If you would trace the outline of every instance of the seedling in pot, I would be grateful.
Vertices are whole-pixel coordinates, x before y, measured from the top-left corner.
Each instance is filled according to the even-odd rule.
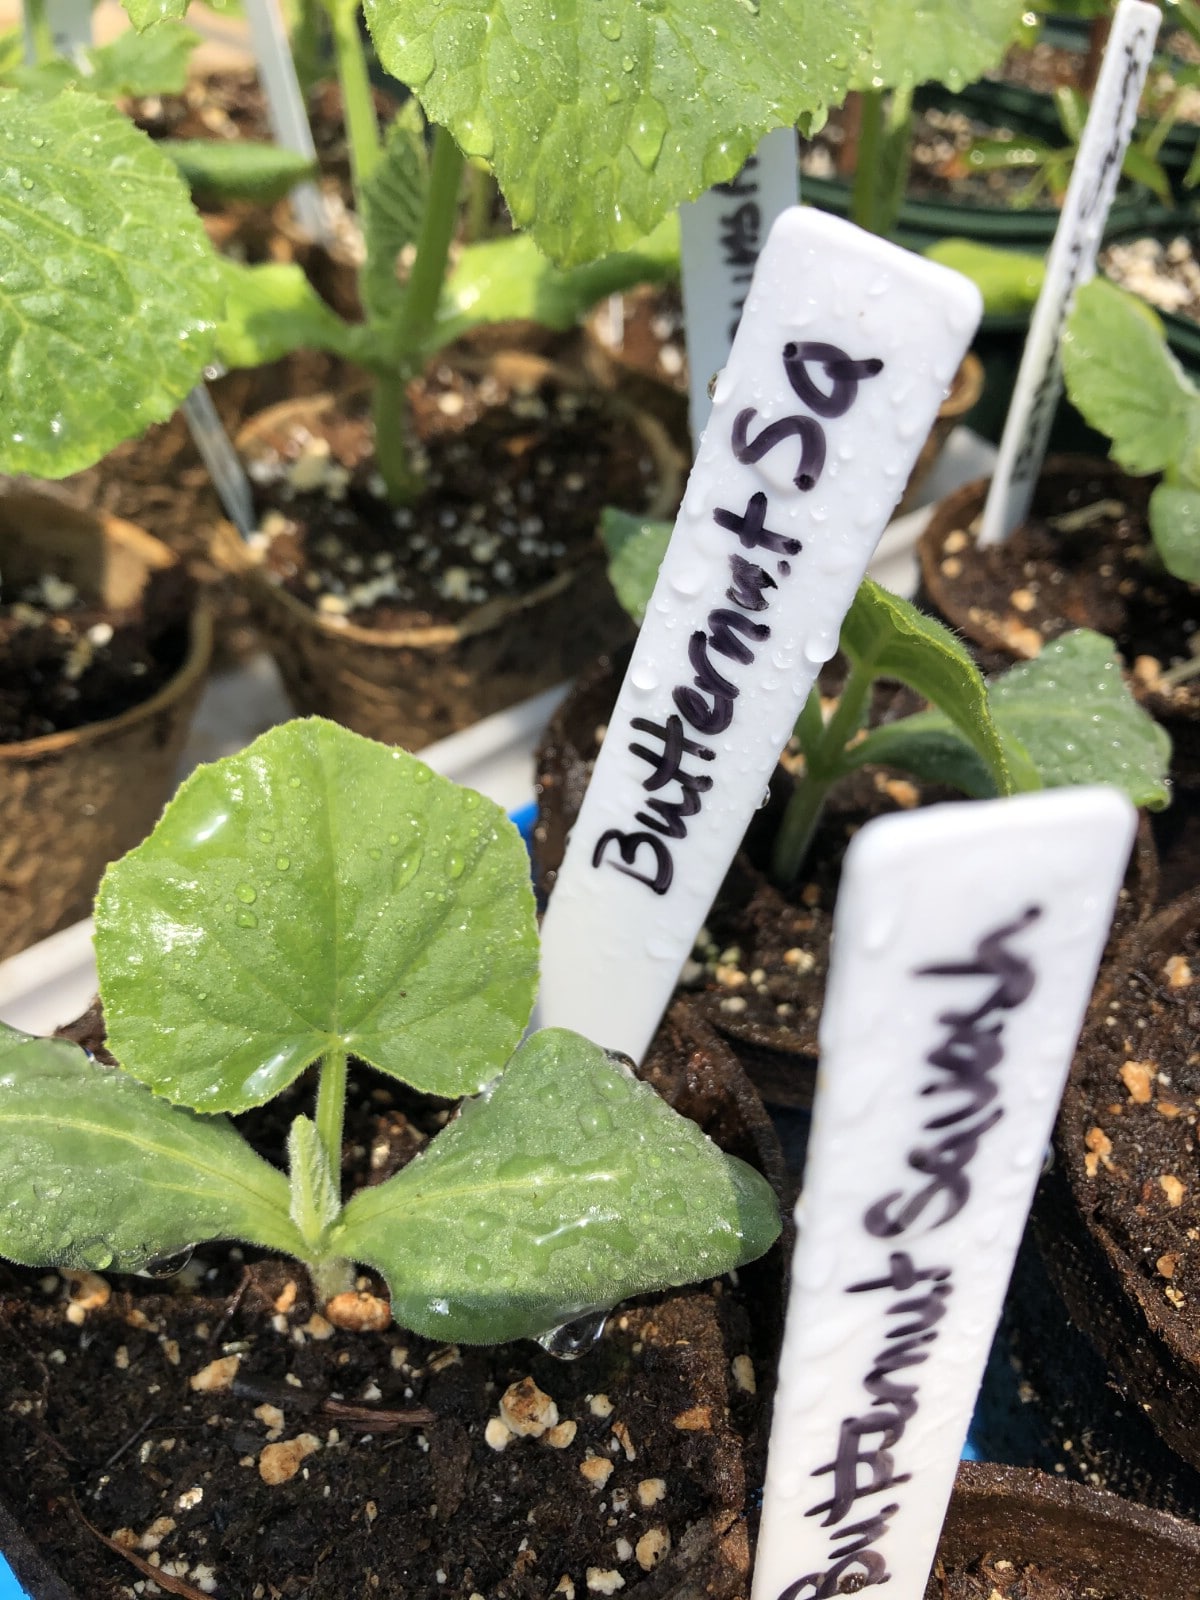
[[[538,1334],[630,1295],[727,1271],[763,1253],[779,1231],[776,1203],[764,1178],[717,1148],[604,1050],[565,1030],[538,1032],[517,1048],[533,1001],[538,942],[524,844],[497,806],[432,774],[418,759],[315,719],[273,729],[240,755],[198,770],[182,787],[148,840],[108,870],[96,904],[96,948],[112,1069],[72,1044],[3,1031],[0,1051],[0,1253],[23,1264],[129,1271],[209,1238],[235,1239],[303,1261],[323,1299],[352,1288],[356,1261],[386,1278],[396,1321],[435,1339],[487,1343]],[[452,1122],[401,1173],[342,1202],[340,1174],[349,1056],[434,1096],[467,1096]],[[317,1074],[315,1112],[292,1119],[286,1177],[254,1152],[229,1119],[286,1091],[310,1068]]]
[[[962,643],[947,627],[867,578],[844,619],[839,644],[848,668],[838,701],[826,715],[819,687],[813,688],[792,734],[805,762],[773,846],[773,875],[785,884],[796,880],[832,788],[864,765],[885,765],[981,799],[1045,787],[1107,782],[1124,790],[1136,804],[1161,810],[1168,802],[1169,737],[1137,704],[1125,684],[1111,640],[1088,630],[1077,630],[1046,646],[1036,660],[1022,664],[987,685]],[[610,552],[610,575],[619,597],[636,621],[642,619],[672,528],[607,511],[602,532]],[[875,686],[882,680],[900,681],[929,701],[932,708],[870,729],[864,727]]]
[[[1159,319],[1140,301],[1099,278],[1080,289],[1063,334],[1062,361],[1068,396],[1087,421],[1110,438],[1112,459],[1133,475],[1163,474],[1149,499],[1149,518],[1153,544],[1145,556],[1184,583],[1200,584],[1200,393],[1170,352]]]

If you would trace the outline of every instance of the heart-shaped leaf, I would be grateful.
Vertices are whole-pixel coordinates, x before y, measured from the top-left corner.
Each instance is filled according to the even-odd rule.
[[[284,197],[297,184],[316,175],[317,168],[315,160],[273,143],[247,140],[183,139],[157,141],[157,148],[174,162],[193,193],[202,198],[222,202],[245,200],[268,205]]]
[[[298,349],[321,349],[352,359],[368,356],[371,350],[362,326],[347,323],[322,300],[300,266],[294,263],[266,263],[253,266],[223,258],[220,269],[227,292],[224,316],[217,330],[217,355],[229,369],[260,366]]]
[[[866,667],[876,676],[897,678],[940,708],[985,763],[1000,793],[1011,792],[1013,782],[1002,742],[994,725],[984,680],[960,640],[942,624],[869,579],[864,579],[844,620],[840,645],[857,667]]]
[[[609,556],[608,575],[619,602],[633,620],[641,625],[674,527],[670,522],[635,517],[614,508],[605,508],[601,517],[600,534]]]
[[[1122,789],[1138,805],[1161,810],[1169,801],[1167,778],[1171,743],[1165,731],[1137,704],[1124,681],[1111,640],[1088,630],[1075,630],[1046,645],[1037,658],[1013,668],[989,684],[991,712],[1014,768],[1029,762],[1045,787],[1108,783]],[[878,763],[901,767],[924,779],[951,782],[973,796],[996,794],[995,779],[942,713],[928,711],[871,731],[850,754],[851,764]]]
[[[490,1094],[464,1104],[459,1117],[395,1178],[354,1195],[328,1241],[337,1254],[375,1266],[388,1280],[395,1320],[427,1337],[487,1344],[536,1335],[591,1310],[606,1308],[629,1296],[723,1273],[763,1254],[780,1232],[777,1202],[766,1180],[744,1163],[725,1154],[618,1061],[578,1035],[554,1028],[534,1035],[522,1047]]]
[[[126,117],[94,97],[69,90],[45,100],[9,91],[0,92],[0,394],[5,423],[0,432],[0,470],[56,478],[89,466],[125,439],[170,415],[210,361],[223,295],[215,256],[177,170]]]
[[[258,1158],[225,1117],[205,1117],[171,1106],[117,1070],[101,1066],[71,1041],[32,1038],[0,1024],[0,1255],[29,1266],[52,1264],[104,1271],[139,1269],[155,1257],[169,1257],[199,1240],[234,1238],[290,1254],[304,1254],[304,1244],[288,1217],[288,1187],[283,1175]]]
[[[442,296],[431,343],[433,350],[483,322],[529,319],[554,330],[570,330],[590,307],[609,294],[621,292],[638,284],[677,278],[679,270],[679,232],[677,216],[671,215],[650,235],[627,250],[615,252],[586,265],[564,270],[550,261],[527,234],[510,235],[465,247],[458,256]]]
[[[96,950],[110,1047],[127,1071],[170,1099],[204,1110],[240,1110],[267,1101],[331,1048],[345,1050],[428,1093],[452,1096],[476,1090],[500,1069],[528,1020],[535,984],[537,939],[527,856],[519,835],[497,805],[438,776],[417,759],[318,718],[273,728],[238,755],[196,770],[170,803],[150,838],[107,871],[96,904]]]
[[[956,91],[995,66],[1014,37],[1028,5],[1022,0],[876,0],[872,6],[869,43],[857,65],[851,86],[857,88],[911,87],[929,81],[944,83]]]
[[[445,125],[466,154],[490,162],[515,219],[554,260],[570,266],[634,244],[679,202],[734,176],[766,131],[811,115],[818,118],[844,94],[852,57],[864,38],[854,0],[790,0],[760,4],[758,0],[366,0],[366,17],[382,64],[417,94],[430,120]]]

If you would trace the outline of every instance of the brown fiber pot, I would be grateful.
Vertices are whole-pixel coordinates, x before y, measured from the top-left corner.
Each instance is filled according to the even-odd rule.
[[[1012,1593],[1033,1600],[1077,1600],[1197,1600],[1200,1595],[1200,1528],[1176,1518],[1126,1502],[1118,1497],[1026,1469],[967,1463],[961,1466],[939,1546],[937,1562],[925,1594],[933,1600],[951,1600],[985,1594],[985,1587],[955,1587],[956,1571],[989,1555],[1054,1576],[1043,1587],[1017,1579]]]
[[[110,719],[0,747],[0,959],[88,915],[103,868],[147,836],[168,798],[211,655],[213,627],[206,607],[193,613],[189,645],[180,671],[151,698]],[[6,582],[23,582],[23,574],[42,570],[50,554],[57,575],[118,608],[137,598],[151,572],[172,566],[176,559],[167,548],[130,522],[93,514],[37,494],[15,491],[0,495],[0,567]]]
[[[218,530],[214,553],[220,566],[241,572],[249,586],[257,618],[297,711],[326,716],[380,741],[418,749],[573,676],[599,649],[628,635],[630,625],[611,592],[599,539],[589,557],[518,598],[502,597],[480,604],[459,621],[407,629],[381,630],[322,615],[268,579],[261,565],[227,523]],[[657,466],[658,486],[647,517],[673,513],[680,487],[680,461],[660,424],[613,398],[608,402],[635,427]],[[328,415],[339,404],[338,397],[326,395],[274,406],[246,425],[237,440],[244,457],[272,430],[297,418]],[[564,386],[579,390],[585,380],[536,356],[508,353],[488,358],[491,369],[518,376],[518,383],[552,372]]]

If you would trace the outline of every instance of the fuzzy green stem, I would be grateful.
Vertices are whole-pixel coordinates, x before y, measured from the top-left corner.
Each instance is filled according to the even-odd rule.
[[[772,875],[778,884],[789,885],[796,880],[820,822],[828,792],[843,773],[842,756],[846,746],[861,725],[874,678],[873,668],[861,664],[851,667],[836,710],[818,736],[811,707],[817,694],[815,686],[797,724],[797,734],[806,755],[806,770],[787,807],[773,850]]]
[[[423,479],[414,462],[409,445],[407,378],[400,372],[393,371],[376,375],[372,393],[372,413],[374,426],[376,465],[385,484],[389,500],[395,505],[412,504],[423,489]]]
[[[493,214],[497,185],[491,173],[478,166],[470,165],[467,169],[466,215],[463,236],[466,243],[477,243],[490,237],[493,231]]]
[[[361,214],[363,210],[363,188],[379,160],[382,150],[373,97],[358,20],[358,0],[326,0],[332,35],[339,82],[342,93],[356,207]]]
[[[317,1261],[305,1262],[312,1282],[318,1304],[323,1306],[338,1294],[351,1291],[355,1288],[355,1269],[353,1263],[341,1257],[332,1257]]]
[[[888,96],[877,90],[864,91],[861,96],[861,122],[858,138],[858,153],[852,194],[851,217],[858,225],[883,237],[889,237],[893,232],[898,218],[908,171],[912,123],[912,90],[898,88]]]
[[[450,134],[441,125],[435,128],[428,195],[412,268],[394,338],[404,376],[415,375],[428,331],[434,320],[447,272],[449,252],[456,225],[464,158]]]
[[[319,0],[299,0],[296,21],[291,33],[291,48],[299,82],[306,98],[320,76],[323,38],[323,11]]]
[[[321,1064],[315,1116],[314,1120],[318,1137],[325,1152],[335,1184],[340,1182],[345,1105],[347,1086],[347,1053],[344,1048],[333,1047],[325,1055]]]

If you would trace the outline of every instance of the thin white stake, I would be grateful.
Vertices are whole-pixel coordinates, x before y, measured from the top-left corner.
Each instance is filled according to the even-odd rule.
[[[267,99],[268,116],[274,139],[280,145],[315,163],[316,153],[306,107],[295,69],[286,30],[277,0],[246,0],[246,9],[255,56]],[[289,199],[301,226],[316,242],[327,245],[332,242],[333,232],[325,200],[318,186],[310,180],[294,186]]]
[[[1113,910],[1137,819],[1131,803],[1116,791],[1095,787],[936,807],[869,823],[848,851],[836,913],[833,956],[822,1016],[818,1087],[801,1199],[752,1593],[753,1600],[806,1600],[885,1584],[888,1600],[922,1600],[989,1346]]]
[[[689,417],[693,448],[697,447],[712,410],[708,387],[727,359],[761,248],[776,218],[799,200],[798,151],[795,128],[780,128],[767,134],[735,179],[717,186],[680,208],[682,289],[689,368]]]
[[[256,527],[252,490],[238,455],[221,422],[207,387],[201,381],[184,400],[182,409],[194,442],[209,472],[226,513],[245,539]]]
[[[778,217],[760,257],[734,345],[715,389],[712,413],[631,662],[543,925],[540,1024],[572,1027],[604,1045],[640,1058],[823,662],[836,652],[842,620],[979,319],[980,295],[967,280],[819,211],[795,207]]]
[[[1028,514],[1061,390],[1059,340],[1077,288],[1094,276],[1096,256],[1132,132],[1161,17],[1158,7],[1143,0],[1119,0],[1087,121],[1047,263],[1044,283],[1032,318],[977,542],[984,546],[1003,542]]]
[[[91,0],[44,0],[45,11],[56,53],[70,61],[74,61],[80,52],[93,44]],[[27,8],[24,15],[25,58],[32,64],[36,59],[36,52]]]

